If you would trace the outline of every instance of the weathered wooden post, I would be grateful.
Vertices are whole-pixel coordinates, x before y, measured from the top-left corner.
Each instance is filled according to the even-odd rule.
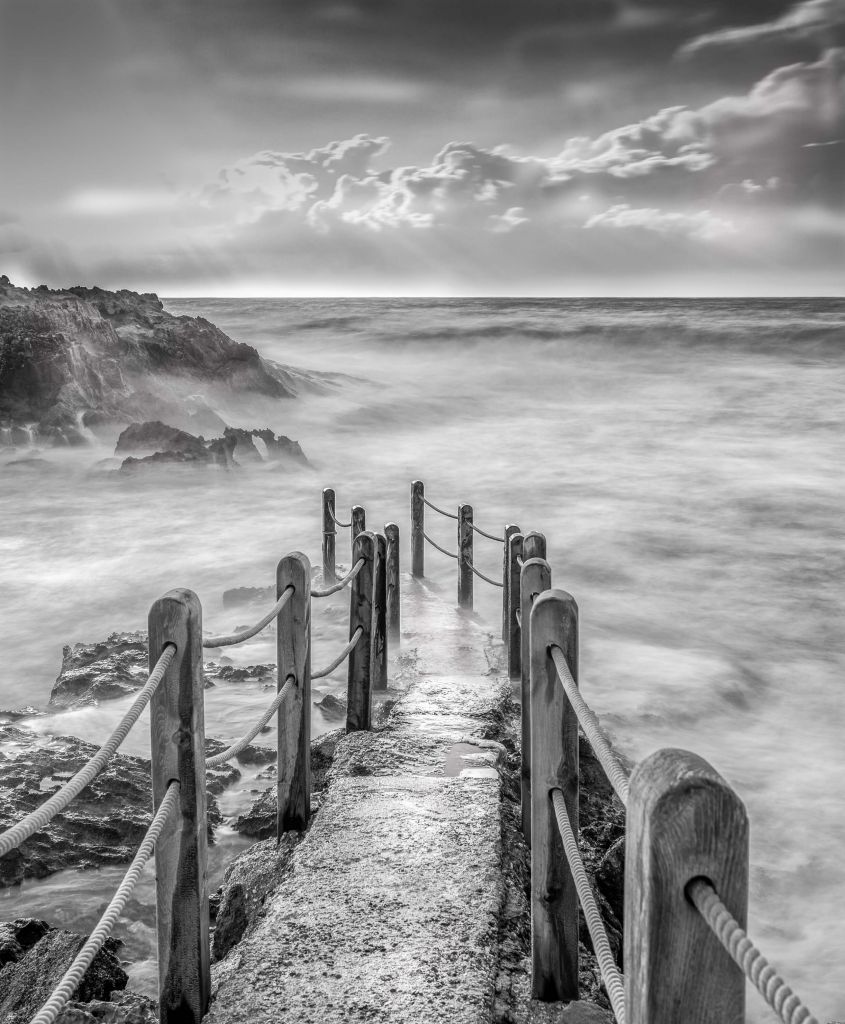
[[[353,545],[353,565],[361,558],[365,561],[350,586],[350,601],[349,640],[360,626],[363,632],[348,656],[348,694],[346,732],[369,730],[371,726],[372,656],[372,631],[374,576],[376,552],[376,542],[373,534],[365,531],[357,536]]]
[[[551,568],[543,558],[530,558],[525,561],[521,575],[521,594],[520,605],[523,627],[520,632],[522,649],[521,662],[521,818],[523,835],[529,847],[531,842],[531,784],[530,780],[531,750],[531,726],[530,711],[531,703],[530,674],[531,656],[530,649],[531,613],[535,599],[551,587]]]
[[[166,644],[175,643],[177,651],[150,703],[153,806],[157,810],[171,782],[177,781],[181,790],[172,816],[155,847],[160,1021],[164,1024],[199,1024],[208,1009],[210,993],[210,954],[207,873],[207,840],[202,641],[202,615],[200,601],[192,591],[172,590],[153,604],[149,614],[149,661],[151,671]]]
[[[626,831],[624,968],[627,1017],[629,1024],[675,1024],[679,1021],[694,1021],[698,1024],[742,1024],[745,1019],[745,978],[685,894],[685,886],[695,878],[707,878],[740,926],[746,927],[748,892],[748,822],[743,802],[711,765],[697,755],[676,748],[656,751],[637,766],[630,779]]]
[[[528,684],[530,673],[530,658],[528,618],[525,611],[524,592],[524,586],[520,581],[517,607],[520,609],[520,619],[521,625],[519,633],[520,652],[518,669],[521,682],[523,702],[527,696]],[[522,553],[524,566],[529,560],[537,558],[546,560],[546,547],[545,538],[542,534],[535,532],[530,532],[523,535]],[[549,583],[542,589],[549,589]]]
[[[521,654],[520,627],[519,620],[517,613],[520,607],[520,580],[521,570],[520,561],[523,549],[523,536],[520,532],[509,535],[508,542],[508,635],[507,640],[509,679],[514,680],[519,679],[521,674],[520,664]]]
[[[424,527],[425,517],[424,494],[424,483],[418,480],[411,483],[411,537],[412,577],[419,578],[424,578]]]
[[[399,645],[401,636],[400,577],[400,538],[398,524],[388,522],[385,526],[385,535],[387,542],[387,629],[388,640],[390,645]]]
[[[547,559],[547,548],[545,535],[536,531],[531,531],[524,534],[523,547],[523,557],[526,562],[532,558],[536,558]]]
[[[387,595],[387,544],[385,535],[377,534],[375,550],[376,554],[373,599],[372,644],[372,666],[373,688],[379,690],[387,689],[388,681]]]
[[[353,505],[351,511],[351,537],[353,548],[356,539],[358,535],[366,530],[366,517],[364,507],[357,505]],[[353,558],[353,566],[356,560]]]
[[[310,816],[311,773],[310,768],[311,676],[311,568],[309,559],[301,552],[293,552],[282,558],[277,566],[277,601],[288,587],[294,588],[292,595],[277,617],[277,693],[290,678],[291,690],[277,712],[277,839],[284,831],[303,831],[307,826]]]
[[[336,579],[336,525],[334,519],[334,513],[336,501],[335,492],[332,488],[324,488],[322,492],[322,517],[323,521],[322,536],[322,550],[323,580],[326,585],[332,585]]]
[[[507,644],[509,637],[509,627],[508,618],[510,573],[509,550],[510,537],[521,531],[517,525],[509,524],[504,527],[503,578],[502,636],[503,643]]]
[[[578,836],[578,721],[561,684],[548,649],[553,643],[561,648],[576,684],[578,679],[578,612],[575,600],[564,591],[552,589],[540,594],[534,602],[530,623],[531,645],[530,697],[531,741],[531,860],[532,997],[549,1002],[578,999],[578,901],[574,881],[569,870],[550,794],[555,789],[561,790],[574,835]]]
[[[473,563],[473,532],[472,528],[473,516],[472,506],[463,503],[458,509],[457,535],[458,553],[458,603],[460,607],[472,609],[473,605],[473,573],[471,567]]]

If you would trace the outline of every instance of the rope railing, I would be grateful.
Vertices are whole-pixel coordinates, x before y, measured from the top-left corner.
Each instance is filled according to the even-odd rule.
[[[351,528],[352,525],[351,520],[349,523],[345,523],[336,518],[334,506],[329,506],[329,511],[331,518],[335,524],[339,527],[344,529]]]
[[[458,515],[449,512],[440,508],[432,503],[427,499],[423,497],[424,504],[433,510],[444,516],[454,520],[458,520]]]
[[[341,590],[355,578],[364,564],[364,559],[359,559],[347,575],[333,585],[323,589],[318,589],[312,588],[311,593],[312,598],[323,598],[331,595]]]
[[[425,533],[423,533],[423,537],[429,544],[442,553],[447,556],[454,559],[458,559],[460,555],[449,551],[441,546]]]
[[[278,599],[274,605],[266,615],[254,625],[232,634],[215,636],[203,639],[202,644],[203,648],[215,648],[240,644],[258,634],[276,617],[290,599],[293,593],[293,587],[288,587]]]
[[[108,739],[78,772],[50,798],[16,824],[0,835],[0,858],[14,849],[36,832],[45,827],[54,816],[64,810],[75,798],[105,767],[127,736],[154,694],[176,653],[176,645],[168,644],[164,648],[146,682],[136,698]]]
[[[494,580],[487,576],[475,567],[472,561],[468,562],[469,567],[475,575],[490,584],[498,588],[504,588],[504,582]]]
[[[563,794],[560,789],[553,789],[550,794],[567,861],[575,884],[603,981],[618,1024],[626,1024],[624,983],[613,956],[605,927],[583,864],[578,845],[567,811]]]
[[[629,793],[629,774],[603,733],[595,714],[583,698],[573,679],[562,650],[556,645],[551,645],[549,652],[566,695],[582,727],[614,790],[623,804],[627,805]]]
[[[323,678],[329,675],[346,659],[357,643],[363,633],[363,628],[360,626],[355,629],[352,636],[344,648],[334,661],[328,666],[321,670],[311,672],[311,679]]]
[[[485,531],[473,523],[470,523],[471,529],[480,535],[495,542],[505,544],[505,538],[493,535]]]
[[[215,768],[231,760],[248,746],[251,741],[258,735],[286,699],[295,680],[293,676],[288,676],[284,685],[263,714],[252,728],[241,738],[223,751],[206,759],[205,764],[207,768]]]
[[[699,877],[689,882],[686,888],[686,894],[730,956],[785,1024],[818,1024],[817,1019],[804,1004],[756,947],[722,901],[709,881]]]
[[[78,987],[89,967],[111,933],[136,885],[142,871],[153,852],[156,844],[175,805],[180,791],[179,782],[171,782],[127,872],[104,913],[51,995],[33,1019],[30,1024],[53,1024]]]

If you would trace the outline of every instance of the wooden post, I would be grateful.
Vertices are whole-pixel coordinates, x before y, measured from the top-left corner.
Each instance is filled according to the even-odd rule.
[[[520,582],[521,568],[517,559],[522,558],[523,544],[523,535],[519,533],[509,535],[508,556],[508,635],[507,639],[509,678],[513,680],[520,679],[521,674],[520,665],[521,657],[520,628],[517,616],[517,610],[520,606]]]
[[[389,523],[384,526],[387,543],[387,632],[389,644],[398,646],[401,638],[400,576],[400,538],[398,525],[394,523]]]
[[[322,534],[322,550],[323,580],[325,585],[332,585],[336,580],[336,535],[337,531],[333,516],[336,503],[335,491],[329,487],[322,490],[322,517],[323,521]]]
[[[550,795],[552,789],[561,789],[574,835],[578,836],[578,721],[561,685],[548,649],[550,644],[557,644],[562,649],[574,680],[578,681],[578,612],[575,600],[562,590],[549,590],[536,597],[530,619],[531,648],[530,695],[531,741],[531,865],[532,997],[548,1002],[578,1000],[578,900],[574,882],[568,867]]]
[[[424,536],[425,509],[424,502],[424,483],[418,480],[411,483],[411,540],[412,574],[413,578],[424,578],[424,547],[425,543]]]
[[[524,627],[520,632],[521,636],[521,816],[523,836],[530,848],[531,838],[531,795],[530,772],[531,731],[530,710],[531,705],[530,674],[531,657],[530,648],[530,624],[532,607],[536,598],[551,587],[551,570],[549,564],[542,558],[532,558],[525,561],[521,575],[521,593],[520,602],[521,616]]]
[[[202,640],[202,615],[200,603],[194,592],[174,589],[155,602],[149,613],[149,661],[151,670],[166,643],[174,643],[178,650],[150,703],[153,806],[157,810],[172,780],[179,781],[180,791],[176,808],[155,847],[159,988],[159,1018],[162,1024],[199,1024],[208,1009],[210,993],[210,952],[207,871],[207,839]]]
[[[351,510],[351,539],[353,547],[355,540],[359,534],[366,530],[366,522],[365,509],[359,505],[354,505]],[[353,566],[356,560],[353,558]]]
[[[683,750],[666,749],[655,752],[639,764],[631,776],[626,829],[624,968],[628,1024],[675,1024],[679,1021],[694,1021],[698,1024],[741,1024],[745,1019],[745,978],[685,894],[685,885],[695,877],[706,877],[743,929],[746,924],[748,892],[748,821],[743,803],[726,782],[703,758]]]
[[[503,597],[502,620],[502,642],[507,644],[509,637],[509,622],[508,618],[510,573],[509,550],[510,536],[520,532],[519,526],[509,524],[504,527],[503,578]]]
[[[534,558],[547,559],[547,554],[546,539],[544,534],[534,531],[524,534],[523,549],[523,556],[525,561]]]
[[[370,730],[371,724],[372,656],[371,647],[373,608],[374,575],[376,552],[376,542],[373,534],[365,531],[356,537],[353,547],[353,564],[363,557],[364,564],[350,586],[350,605],[349,640],[360,625],[363,632],[348,658],[348,697],[346,731]]]
[[[385,535],[376,534],[376,555],[373,598],[372,633],[372,666],[373,688],[379,690],[386,690],[388,686],[388,649],[387,626],[387,544]]]
[[[282,558],[278,565],[276,591],[278,600],[289,585],[294,588],[293,594],[277,616],[277,693],[291,677],[291,692],[277,711],[277,839],[287,830],[303,831],[307,826],[310,816],[311,773],[310,768],[311,680],[311,568],[309,559],[301,552],[293,552]]]
[[[473,573],[470,567],[473,559],[473,532],[472,528],[473,514],[472,506],[463,503],[458,509],[457,537],[458,553],[458,603],[460,607],[472,609],[473,605]]]

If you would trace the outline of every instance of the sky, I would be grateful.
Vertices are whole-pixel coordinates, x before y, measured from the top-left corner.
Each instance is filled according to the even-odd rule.
[[[327,0],[0,0],[0,271],[22,285],[94,284],[177,295],[845,295],[845,0]]]

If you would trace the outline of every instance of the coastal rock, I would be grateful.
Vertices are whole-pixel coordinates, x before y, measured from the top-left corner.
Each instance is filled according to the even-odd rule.
[[[130,862],[152,819],[150,762],[142,758],[117,753],[105,768],[76,798],[71,807],[0,860],[0,887],[18,884],[26,878],[41,878],[66,868],[89,868]],[[56,736],[45,744],[38,743],[35,736],[17,728],[14,736],[17,746],[0,754],[0,832],[18,822],[73,776],[99,748],[73,736]],[[226,766],[208,773],[208,787],[213,790],[227,777],[229,785],[240,773]],[[209,841],[213,841],[213,829],[224,820],[212,792],[208,794]]]
[[[19,288],[0,275],[0,444],[44,442],[54,445],[79,445],[87,441],[81,427],[89,429],[139,420],[165,420],[182,429],[196,429],[198,423],[180,415],[185,400],[194,396],[198,382],[211,394],[243,393],[276,399],[294,396],[280,373],[251,346],[235,342],[206,319],[168,314],[156,295],[78,287],[61,290]]]
[[[157,452],[195,452],[205,456],[205,447],[201,439],[185,431],[170,426],[158,420],[141,423],[132,423],[119,435],[115,448],[115,455],[133,453],[151,454]]]
[[[345,717],[347,712],[347,701],[332,694],[327,692],[319,702],[314,702],[314,706],[322,711],[323,715],[329,719],[341,719]]]
[[[56,707],[68,708],[95,704],[99,701],[118,698],[136,691],[144,685],[148,676],[148,655],[147,636],[145,632],[111,633],[105,640],[91,644],[79,643],[64,646],[61,670],[51,691],[49,705]]]

